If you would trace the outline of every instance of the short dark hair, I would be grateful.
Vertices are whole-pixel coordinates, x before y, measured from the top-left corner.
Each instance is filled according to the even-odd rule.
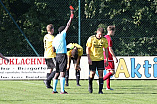
[[[62,32],[65,28],[65,26],[61,26],[58,28],[58,32]]]
[[[107,27],[107,31],[112,31],[110,30],[115,31],[115,26],[111,25]]]
[[[73,59],[77,59],[78,57],[78,50],[79,49],[75,48],[71,51],[71,55]]]
[[[104,33],[104,28],[101,27],[96,30],[99,31],[102,33]]]

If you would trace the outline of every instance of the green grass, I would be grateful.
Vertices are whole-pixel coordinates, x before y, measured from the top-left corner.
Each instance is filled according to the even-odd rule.
[[[155,80],[111,80],[111,87],[115,90],[111,91],[107,91],[103,89],[104,94],[98,94],[98,86],[95,79],[93,82],[93,93],[91,94],[88,93],[88,80],[81,80],[80,83],[83,86],[76,86],[76,81],[74,80],[70,80],[69,82],[69,86],[64,89],[70,94],[64,94],[62,95],[58,93],[59,94],[52,94],[52,89],[46,89],[44,83],[43,85],[43,81],[0,81],[0,104],[156,104],[157,102],[157,81]],[[58,82],[57,91],[60,92],[60,85]],[[106,86],[106,81],[104,84],[104,89]]]

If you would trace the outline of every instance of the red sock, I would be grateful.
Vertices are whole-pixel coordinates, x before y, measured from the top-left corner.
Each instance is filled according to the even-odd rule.
[[[103,78],[103,80],[105,80],[109,78],[111,75],[112,77],[112,73],[110,72],[106,74]]]
[[[107,79],[106,80],[107,88],[110,89],[110,77]]]

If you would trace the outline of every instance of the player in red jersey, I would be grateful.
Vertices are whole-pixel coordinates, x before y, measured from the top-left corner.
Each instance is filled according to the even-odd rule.
[[[118,60],[116,57],[112,48],[113,44],[111,37],[112,36],[114,36],[115,32],[115,26],[110,25],[110,26],[107,27],[107,31],[108,31],[107,35],[103,36],[107,39],[108,43],[108,49],[107,47],[108,51],[108,66],[106,67],[105,68],[107,72],[107,73],[103,78],[104,82],[106,79],[107,86],[106,90],[112,90],[114,89],[110,88],[110,76],[114,75],[115,73],[114,60],[113,59],[114,57],[117,64]],[[106,62],[105,51],[104,54],[104,65]]]

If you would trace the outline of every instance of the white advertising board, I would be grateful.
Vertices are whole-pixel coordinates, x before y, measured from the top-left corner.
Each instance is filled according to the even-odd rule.
[[[0,58],[0,80],[27,80],[34,79],[36,80],[41,79],[45,79],[46,77],[46,73],[50,71],[48,70],[47,69],[47,65],[46,67],[45,61],[43,57],[6,57],[10,59],[10,62],[8,63],[3,59]],[[157,56],[147,56],[149,57],[144,56],[138,57],[140,56],[134,57],[135,56],[121,57],[119,55],[118,59],[118,63],[115,63],[115,74],[110,78],[113,79],[156,79],[157,77]],[[82,56],[81,59],[80,63],[81,69],[80,78],[83,79],[88,79],[89,75],[89,68],[87,56]],[[73,65],[71,61],[71,67],[69,73],[69,79],[76,79],[74,66]],[[95,75],[95,79],[98,79],[98,77],[99,76]],[[106,71],[104,71],[104,74],[106,74]]]
[[[7,57],[11,60],[10,61],[8,64],[5,60],[1,59],[0,60],[0,79],[3,80],[10,79],[8,80],[17,79],[21,80],[26,79],[44,79],[46,78],[47,68],[45,64],[45,62],[44,58],[40,57]]]

